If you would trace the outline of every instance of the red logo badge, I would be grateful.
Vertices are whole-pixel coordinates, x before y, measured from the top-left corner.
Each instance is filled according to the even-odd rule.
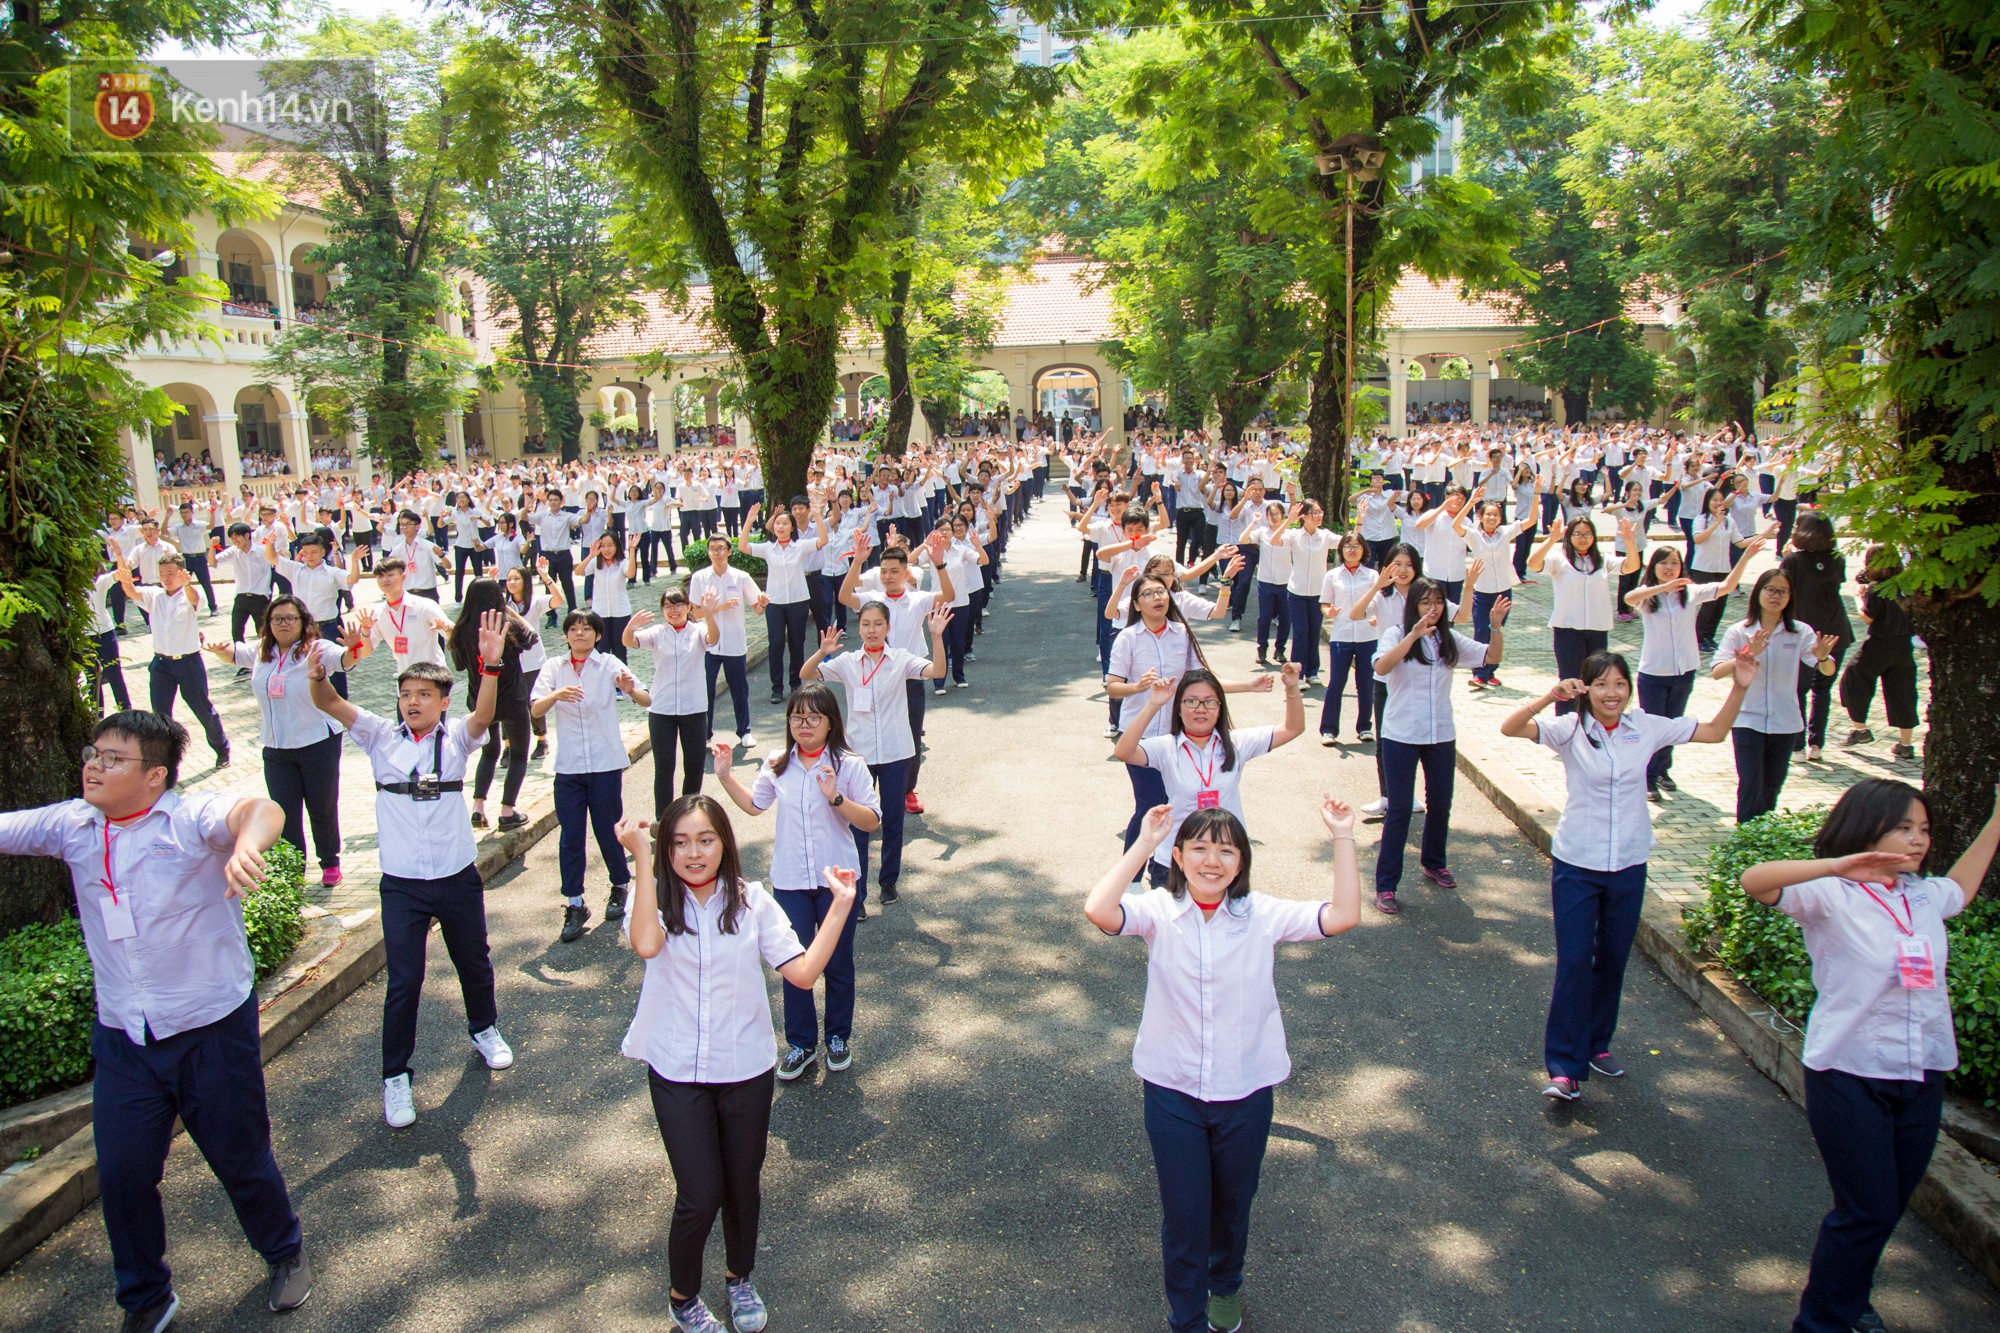
[[[94,109],[97,125],[107,136],[120,141],[132,141],[145,133],[153,121],[155,111],[148,75],[131,71],[127,73],[102,73],[98,75]]]

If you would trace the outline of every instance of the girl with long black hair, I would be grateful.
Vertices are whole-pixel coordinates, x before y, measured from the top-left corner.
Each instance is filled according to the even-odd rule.
[[[531,729],[525,660],[527,654],[542,647],[533,623],[507,606],[505,593],[499,581],[483,576],[474,578],[466,589],[447,643],[454,667],[468,677],[468,698],[476,694],[481,667],[478,643],[480,626],[486,611],[504,611],[505,650],[500,668],[493,725],[505,746],[507,767],[503,783],[498,827],[505,831],[527,822],[516,806],[528,770]],[[484,806],[499,762],[501,746],[482,746],[475,774],[470,820],[473,828],[487,828]]]
[[[846,928],[855,893],[853,872],[829,868],[822,875],[832,905],[807,947],[765,886],[744,880],[733,828],[720,802],[697,793],[673,801],[649,835],[646,821],[622,819],[616,830],[635,867],[632,910],[625,928],[635,953],[646,962],[638,1006],[620,1050],[626,1057],[646,1061],[651,1101],[674,1176],[676,1195],[668,1242],[670,1317],[682,1333],[723,1333],[723,1326],[700,1298],[703,1253],[718,1212],[723,1218],[730,1325],[743,1333],[764,1329],[769,1315],[753,1283],[761,1205],[761,1184],[775,1084],[771,1018],[762,969],[768,965],[791,986],[809,990],[824,970]]]

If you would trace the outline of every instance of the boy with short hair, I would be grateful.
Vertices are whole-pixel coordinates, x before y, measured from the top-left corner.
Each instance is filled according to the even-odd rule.
[[[384,1005],[383,1050],[384,1115],[391,1128],[407,1127],[416,1119],[410,1073],[429,930],[437,921],[460,982],[472,1042],[491,1070],[510,1068],[515,1056],[498,1030],[494,978],[490,958],[481,878],[463,790],[471,756],[485,743],[496,707],[506,624],[503,613],[494,610],[482,618],[479,635],[480,683],[476,708],[464,719],[446,720],[453,673],[438,663],[416,662],[397,676],[399,723],[380,717],[341,699],[328,681],[323,659],[313,658],[308,669],[314,706],[347,729],[349,740],[369,756],[376,780],[382,919],[388,976]]]

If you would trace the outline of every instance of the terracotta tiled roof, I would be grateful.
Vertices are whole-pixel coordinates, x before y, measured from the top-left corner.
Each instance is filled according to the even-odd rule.
[[[1036,260],[1028,275],[1011,286],[994,345],[998,348],[1071,344],[1092,345],[1114,336],[1111,290],[1093,287],[1100,268],[1085,257],[1055,253]],[[660,293],[641,293],[642,316],[636,323],[605,333],[590,344],[592,360],[625,361],[656,350],[682,356],[714,355],[722,348],[721,339],[702,322],[710,300],[708,287],[695,286],[682,303]],[[1412,330],[1480,329],[1517,330],[1523,326],[1504,296],[1467,296],[1456,281],[1437,283],[1413,274],[1399,282],[1384,321],[1385,328]],[[1636,299],[1628,304],[1628,317],[1643,323],[1660,323],[1657,301]],[[856,328],[848,340],[852,347],[872,347],[877,343],[872,331]],[[480,328],[484,343],[492,321],[482,318]]]

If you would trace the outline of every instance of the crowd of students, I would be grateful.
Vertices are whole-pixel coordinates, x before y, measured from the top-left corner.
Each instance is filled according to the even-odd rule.
[[[1030,433],[1020,444],[933,447],[870,465],[834,450],[817,460],[805,494],[769,506],[750,454],[476,468],[312,495],[315,523],[266,501],[183,503],[171,524],[112,516],[95,601],[103,682],[126,704],[111,595],[149,619],[151,710],[108,715],[83,757],[83,800],[0,816],[0,851],[68,859],[97,976],[100,1175],[126,1327],[159,1333],[176,1313],[157,1183],[173,1116],[185,1119],[270,1268],[269,1309],[302,1304],[313,1278],[270,1141],[240,905],[278,838],[313,850],[325,884],[340,882],[339,767],[351,745],[373,770],[388,974],[382,1034],[383,1118],[394,1129],[417,1119],[412,1063],[428,933],[437,925],[460,982],[470,1044],[494,1070],[516,1058],[501,1033],[474,838],[505,749],[499,828],[519,827],[521,776],[553,732],[563,942],[585,933],[594,841],[615,920],[646,967],[624,1054],[642,1062],[677,1191],[667,1257],[673,1326],[708,1333],[725,1326],[702,1298],[702,1245],[723,1219],[727,1326],[754,1333],[769,1319],[753,1280],[762,1166],[775,1084],[855,1059],[856,924],[866,919],[873,854],[877,905],[899,901],[905,816],[918,812],[926,699],[963,687],[1013,529],[1045,487],[1053,444]],[[1568,781],[1550,885],[1557,960],[1544,1047],[1545,1097],[1573,1102],[1591,1076],[1624,1077],[1612,1040],[1652,842],[1650,805],[1671,792],[1674,747],[1733,740],[1742,820],[1774,808],[1794,751],[1817,754],[1846,644],[1842,558],[1793,458],[1739,440],[1619,430],[1464,432],[1380,444],[1344,522],[1297,495],[1289,446],[1139,434],[1128,453],[1087,437],[1064,450],[1114,748],[1134,796],[1122,854],[1085,897],[1085,917],[1104,932],[1147,940],[1147,986],[1134,1055],[1163,1203],[1162,1262],[1171,1328],[1231,1333],[1240,1326],[1248,1224],[1279,1084],[1291,1072],[1273,977],[1276,944],[1349,932],[1362,918],[1359,820],[1381,819],[1371,903],[1396,915],[1410,822],[1424,812],[1420,871],[1448,892],[1456,690],[1498,687],[1514,587],[1547,577],[1558,680],[1499,726],[1558,755]],[[1808,1033],[1809,1113],[1836,1191],[1796,1328],[1864,1328],[1869,1275],[1935,1140],[1940,1073],[1954,1064],[1941,925],[1978,889],[2000,837],[1993,821],[1945,877],[1930,877],[1923,798],[1900,783],[1853,788],[1828,819],[1819,861],[1754,868],[1743,887],[1804,923],[1822,996]],[[1243,769],[1307,732],[1307,690],[1321,687],[1320,738],[1338,744],[1351,680],[1357,741],[1375,745],[1378,797],[1320,804],[1334,869],[1324,900],[1303,902],[1252,892]],[[221,765],[232,753],[207,689],[203,651],[236,670],[257,704],[267,798],[178,794],[188,735],[170,716],[185,698]],[[1876,685],[1909,746],[1915,695],[1907,613],[1880,591],[1894,560],[1871,551],[1861,611],[1870,635],[1839,691],[1861,734]],[[763,613],[782,734],[760,754],[750,715],[746,616]],[[626,811],[621,700],[648,711],[654,809]],[[1212,668],[1196,626],[1255,618],[1260,672],[1230,680]],[[1745,615],[1709,644],[1701,626],[1773,540],[1784,560],[1755,579]],[[209,561],[235,580],[229,641],[205,643],[199,615]],[[356,706],[345,684],[380,652],[394,663],[394,716]],[[765,879],[749,878],[727,806],[776,825]],[[1619,606],[1645,621],[1639,669],[1608,647]],[[1686,714],[1703,663],[1730,691],[1706,722]],[[783,977],[783,1038],[774,1043],[762,968]],[[1277,724],[1238,725],[1239,712],[1282,692]],[[1910,1018],[1893,1040],[1869,1018],[1892,1010]],[[726,689],[736,727],[718,732],[713,709]],[[364,577],[378,585],[380,606],[353,606]],[[1656,513],[1680,535],[1648,548]],[[733,557],[762,561],[761,586]]]

